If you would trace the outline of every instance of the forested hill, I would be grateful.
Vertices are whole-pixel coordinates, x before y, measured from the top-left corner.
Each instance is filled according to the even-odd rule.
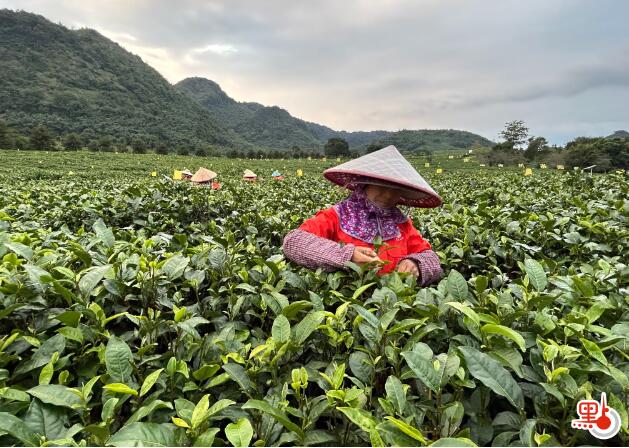
[[[326,140],[317,137],[309,128],[305,122],[292,116],[285,110],[278,107],[267,107],[257,103],[237,102],[226,94],[217,83],[206,78],[186,78],[175,85],[179,91],[186,94],[207,110],[214,119],[228,129],[232,130],[245,139],[257,146],[273,148],[286,149],[296,146],[303,148],[320,148]]]
[[[90,29],[71,30],[51,22],[41,16],[24,12],[0,10],[0,58],[2,69],[0,80],[0,118],[19,131],[26,134],[36,125],[43,124],[59,135],[69,132],[78,132],[86,141],[106,134],[119,141],[135,137],[165,140],[172,144],[210,144],[230,146],[238,142],[216,123],[205,109],[179,92],[155,70],[119,45]]]
[[[203,78],[188,78],[173,86],[156,71],[135,55],[93,30],[87,29],[71,30],[34,14],[3,9],[0,13],[0,119],[21,134],[28,136],[36,125],[45,125],[57,138],[75,131],[85,144],[106,136],[118,147],[140,140],[153,147],[158,143],[171,150],[181,147],[201,148],[209,145],[242,148],[301,149],[320,150],[329,138],[340,137],[348,141],[351,148],[361,150],[370,145],[395,144],[400,149],[409,151],[470,148],[476,146],[492,146],[492,142],[472,133],[454,130],[378,131],[353,132],[337,131],[326,126],[301,120],[280,107],[269,107],[256,103],[238,102],[228,96],[217,83]]]
[[[476,134],[457,130],[404,130],[395,132],[387,131],[361,131],[355,132],[337,131],[326,126],[302,120],[293,116],[285,110],[276,106],[268,107],[258,103],[238,102],[227,95],[216,82],[207,79],[194,77],[185,79],[174,85],[178,90],[188,95],[209,111],[213,118],[225,128],[232,129],[238,134],[255,145],[280,148],[288,148],[295,146],[306,148],[321,147],[329,138],[336,137],[344,138],[352,148],[363,148],[371,144],[384,145],[394,144],[400,149],[409,151],[471,148],[478,146],[493,146],[493,142]]]

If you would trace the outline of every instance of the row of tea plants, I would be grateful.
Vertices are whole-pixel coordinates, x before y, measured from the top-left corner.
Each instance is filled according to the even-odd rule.
[[[629,186],[624,175],[591,176],[575,173],[537,173],[529,178],[516,171],[458,172],[424,176],[446,201],[443,208],[407,211],[441,257],[446,276],[437,283],[423,289],[404,273],[381,276],[355,265],[338,272],[309,271],[286,261],[281,252],[282,237],[304,219],[341,199],[346,193],[322,181],[319,162],[312,162],[304,177],[248,184],[239,179],[246,162],[212,159],[206,163],[221,175],[222,189],[215,191],[162,177],[184,163],[178,158],[131,155],[80,155],[3,152],[0,167],[0,445],[221,446],[342,445],[365,446],[527,446],[629,444],[627,413],[629,394],[629,267]],[[607,443],[570,427],[579,399],[598,398],[602,391],[622,418],[622,431]],[[253,169],[269,170],[279,162],[256,161]],[[301,162],[286,162],[286,171],[295,172]],[[148,176],[156,168],[161,176]]]

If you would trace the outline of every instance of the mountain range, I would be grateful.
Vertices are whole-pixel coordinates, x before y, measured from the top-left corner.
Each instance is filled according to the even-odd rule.
[[[471,132],[455,130],[419,130],[346,132],[296,118],[283,108],[251,102],[238,102],[227,95],[216,82],[203,78],[187,78],[173,85],[136,55],[91,29],[72,30],[32,13],[2,9],[0,13],[0,60],[3,66],[0,81],[0,119],[25,136],[37,125],[45,125],[59,136],[72,132],[79,133],[86,142],[106,135],[118,142],[128,142],[137,137],[150,142],[164,142],[173,148],[184,145],[197,148],[207,146],[278,149],[287,150],[295,147],[320,150],[328,139],[334,137],[344,138],[352,148],[362,149],[371,144],[383,146],[393,144],[405,151],[457,149],[494,145],[492,141]]]

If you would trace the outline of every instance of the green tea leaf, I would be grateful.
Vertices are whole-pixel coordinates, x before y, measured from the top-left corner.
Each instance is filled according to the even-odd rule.
[[[418,353],[414,352],[402,352],[401,354],[411,369],[415,374],[417,378],[421,380],[428,388],[436,392],[440,390],[440,379],[438,373],[433,367],[433,363],[422,356]]]
[[[604,365],[607,365],[608,363],[606,358],[602,351],[595,342],[593,342],[584,338],[579,338],[579,339],[583,346],[590,355],[595,359]]]
[[[26,391],[30,394],[45,403],[51,404],[56,406],[67,407],[71,409],[74,409],[81,406],[82,401],[79,396],[71,389],[65,386],[53,384],[41,384]]]
[[[113,383],[103,386],[104,389],[111,391],[115,393],[130,394],[128,395],[138,396],[138,392],[134,389],[125,384],[121,383]]]
[[[245,418],[241,418],[235,423],[231,423],[226,426],[225,431],[227,438],[231,444],[235,447],[245,447],[250,445],[251,440],[253,436],[253,428],[249,420]]]
[[[458,348],[464,358],[470,374],[479,380],[497,394],[506,398],[519,410],[524,408],[524,397],[521,389],[509,372],[490,356],[471,347],[462,346]]]
[[[355,424],[364,431],[369,433],[376,428],[377,422],[373,416],[368,412],[362,409],[353,408],[349,407],[337,407],[336,409],[342,412],[351,422]]]
[[[481,327],[481,332],[488,334],[498,334],[512,340],[517,344],[521,351],[526,351],[525,342],[524,338],[520,334],[514,330],[508,327],[501,325],[487,324]]]
[[[325,315],[325,311],[313,311],[305,316],[303,320],[293,327],[293,337],[294,343],[298,345],[302,345],[308,338],[318,327]]]
[[[140,397],[143,397],[153,386],[157,381],[158,380],[161,373],[164,369],[160,368],[148,375],[145,379],[141,387],[140,392]]]
[[[39,446],[39,439],[37,436],[23,421],[11,414],[6,412],[0,412],[0,431],[3,431],[9,434],[13,437],[19,440],[26,446]]]
[[[199,401],[196,405],[193,411],[191,419],[191,424],[193,428],[197,428],[204,422],[207,417],[207,413],[209,408],[209,395],[205,394]]]
[[[108,342],[105,351],[105,361],[108,373],[113,381],[126,384],[130,384],[132,381],[133,369],[133,356],[130,348],[123,340],[115,336],[111,336]]]
[[[447,280],[446,286],[447,292],[453,296],[457,301],[464,301],[467,297],[468,291],[468,287],[467,283],[465,279],[459,272],[455,270],[451,270],[448,275]]]
[[[234,363],[229,363],[222,366],[222,367],[232,380],[238,383],[244,392],[248,393],[252,392],[255,388],[254,384],[247,374],[245,370],[241,365]]]
[[[96,287],[102,280],[107,272],[112,268],[110,264],[105,265],[93,267],[85,271],[79,281],[79,289],[84,296],[89,296]]]
[[[406,406],[406,394],[403,383],[395,376],[389,376],[385,384],[385,388],[388,398],[396,409],[399,414],[402,415]]]
[[[546,274],[541,264],[533,259],[528,258],[524,261],[525,269],[530,281],[531,285],[538,291],[543,291],[548,283]]]
[[[384,418],[392,423],[405,434],[423,444],[427,443],[425,438],[419,430],[401,420],[395,418],[391,416],[387,416]]]
[[[65,409],[44,403],[37,399],[32,400],[28,410],[24,418],[24,423],[34,432],[44,436],[49,440],[54,440],[64,438],[67,431],[66,425],[68,424],[68,420]]]
[[[284,412],[263,400],[249,399],[242,407],[242,409],[254,409],[259,410],[271,416],[280,423],[287,429],[293,432],[303,439],[304,435],[303,430],[289,419]]]
[[[461,312],[477,325],[480,325],[480,318],[476,312],[468,306],[463,304],[459,302],[445,302],[445,304]]]
[[[161,269],[163,273],[167,276],[170,281],[174,280],[182,276],[184,272],[190,261],[189,258],[183,256],[178,254],[171,257],[166,260]]]
[[[194,442],[193,447],[212,447],[215,437],[215,435],[219,432],[219,428],[210,428],[198,437]]]
[[[106,226],[102,219],[99,218],[97,221],[95,221],[92,227],[98,239],[102,241],[105,246],[109,248],[113,247],[115,242],[115,238],[111,229]]]
[[[291,328],[290,323],[287,318],[283,315],[279,315],[273,322],[272,331],[272,337],[276,340],[281,343],[286,342],[290,339],[291,332]]]
[[[148,447],[167,447],[176,446],[175,434],[172,429],[171,425],[165,424],[137,422],[120,429],[107,440],[107,445],[111,445],[119,447],[137,447],[141,446]]]

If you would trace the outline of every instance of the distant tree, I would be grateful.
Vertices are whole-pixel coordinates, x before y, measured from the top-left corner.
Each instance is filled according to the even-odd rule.
[[[568,150],[580,145],[583,145],[590,144],[598,142],[602,138],[598,137],[577,137],[571,141],[566,144],[566,149]]]
[[[190,154],[190,151],[188,147],[186,146],[182,146],[177,149],[177,154],[184,156],[186,156]]]
[[[528,145],[524,153],[524,157],[528,160],[534,160],[538,156],[539,156],[541,152],[548,148],[548,144],[547,140],[543,137],[535,137],[531,136],[528,140]]]
[[[30,146],[30,142],[28,138],[24,136],[19,135],[14,138],[14,147],[15,149],[24,150],[29,148]]]
[[[14,146],[14,140],[11,129],[7,125],[5,122],[0,120],[0,149],[12,149]]]
[[[63,140],[63,145],[66,151],[79,151],[82,147],[82,139],[78,134],[74,133],[67,133]]]
[[[526,141],[528,134],[529,129],[526,127],[524,122],[520,120],[514,120],[516,121],[509,122],[505,124],[505,129],[500,132],[500,136],[507,142],[512,143],[514,148],[519,149]]]
[[[196,150],[195,155],[199,157],[206,157],[208,156],[208,152],[206,148],[201,147]]]
[[[514,147],[513,143],[509,141],[506,141],[501,143],[494,145],[489,153],[487,153],[482,159],[491,166],[499,164],[508,165],[512,165],[525,162],[522,152],[518,150]]]
[[[595,143],[582,144],[572,147],[567,152],[566,160],[570,166],[578,166],[582,168],[589,166],[596,165],[595,171],[604,171],[612,167],[611,159],[604,149]]]
[[[160,140],[160,141],[156,143],[155,150],[156,154],[165,155],[169,154],[168,146],[166,144],[163,140]]]
[[[330,138],[327,142],[324,147],[324,154],[329,157],[348,156],[350,155],[349,146],[346,140],[339,138]]]
[[[96,139],[92,139],[88,142],[87,147],[87,149],[92,152],[97,152],[99,151],[98,146],[98,140]]]
[[[108,152],[112,151],[113,145],[113,141],[111,137],[109,136],[101,136],[96,142],[96,146],[98,151],[101,152]]]
[[[288,154],[288,157],[297,158],[299,158],[298,155],[301,154],[301,149],[299,146],[295,145],[292,145]]]
[[[615,138],[611,139],[605,138],[595,138],[579,137],[570,142],[566,146],[566,160],[569,165],[583,167],[585,166],[598,165],[594,170],[603,171],[613,167],[618,168],[629,169],[629,139]]]
[[[49,151],[54,150],[54,140],[53,136],[47,127],[42,125],[34,127],[31,133],[30,140],[30,148],[36,150]]]
[[[365,153],[369,153],[374,152],[378,150],[383,148],[382,144],[372,143],[367,146]]]
[[[131,147],[134,153],[139,154],[144,154],[147,152],[148,148],[145,141],[142,137],[139,136],[135,136],[131,142]]]

